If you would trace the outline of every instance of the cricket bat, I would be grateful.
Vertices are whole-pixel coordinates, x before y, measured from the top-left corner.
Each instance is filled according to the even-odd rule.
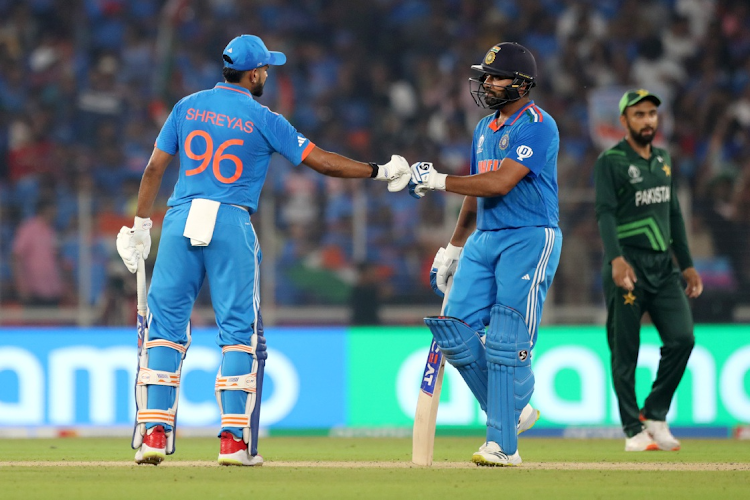
[[[137,283],[136,295],[137,325],[137,353],[138,363],[136,373],[140,373],[140,366],[147,366],[147,349],[145,349],[145,343],[148,339],[147,306],[147,284],[144,258],[139,257],[137,265],[136,277]],[[146,408],[147,386],[140,386],[136,383],[135,391],[136,405],[136,410]],[[133,435],[131,446],[133,449],[137,449],[141,446],[145,429],[145,425],[136,423],[134,427]]]
[[[437,344],[433,338],[428,355],[416,408],[413,431],[412,463],[419,465],[432,466],[437,414],[444,372],[445,360]],[[448,280],[440,315],[444,313],[453,280],[451,276]]]
[[[137,313],[138,351],[139,359],[140,357],[147,326],[147,284],[144,258],[139,257],[136,274],[137,282],[137,301],[136,305]]]

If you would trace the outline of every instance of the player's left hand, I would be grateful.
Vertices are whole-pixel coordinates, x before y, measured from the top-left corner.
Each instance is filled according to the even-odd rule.
[[[392,155],[391,160],[387,164],[378,165],[379,169],[375,179],[388,182],[388,190],[391,192],[397,192],[403,190],[409,182],[410,176],[409,164],[403,156],[396,155]]]
[[[690,298],[696,298],[700,296],[703,290],[702,280],[697,272],[693,266],[684,270],[682,274],[687,284],[685,291],[686,295]]]
[[[147,259],[150,252],[151,241],[150,232],[152,226],[152,222],[150,218],[143,218],[135,216],[133,228],[128,228],[123,226],[117,236],[116,247],[119,254],[131,274],[136,272],[139,258]]]
[[[438,190],[445,191],[447,174],[442,174],[436,171],[432,163],[428,162],[416,162],[411,167],[410,194],[417,198],[423,197],[427,191],[434,190]]]
[[[445,251],[445,248],[441,247],[437,252],[431,267],[430,272],[429,278],[431,287],[436,294],[437,295],[442,298],[444,297],[444,292],[438,287],[437,282],[437,273],[440,266],[443,263]]]

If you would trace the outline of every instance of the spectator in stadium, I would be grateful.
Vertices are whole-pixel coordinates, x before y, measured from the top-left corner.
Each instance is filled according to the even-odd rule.
[[[14,275],[17,292],[23,304],[31,306],[55,306],[59,304],[63,294],[62,269],[58,254],[58,235],[54,225],[56,210],[54,203],[48,200],[43,200],[38,203],[35,215],[22,222],[16,234],[13,245]]]

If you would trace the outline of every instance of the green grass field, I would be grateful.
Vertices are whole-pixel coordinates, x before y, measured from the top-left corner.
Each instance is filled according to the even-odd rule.
[[[381,438],[268,437],[260,440],[260,451],[267,463],[261,468],[217,467],[218,439],[203,438],[178,438],[176,454],[159,467],[134,465],[128,439],[69,438],[0,440],[0,499],[24,499],[208,499],[439,499],[521,498],[526,499],[695,498],[750,499],[750,442],[731,440],[683,440],[682,452],[624,453],[622,440],[577,440],[522,438],[520,450],[525,464],[516,468],[479,468],[469,464],[471,454],[479,446],[478,437],[437,437],[434,468],[411,466],[411,439]]]

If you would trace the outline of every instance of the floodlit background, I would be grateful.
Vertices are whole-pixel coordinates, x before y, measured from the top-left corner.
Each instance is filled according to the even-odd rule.
[[[663,97],[659,143],[669,149],[695,262],[704,279],[705,294],[691,305],[698,323],[734,323],[718,347],[707,324],[697,330],[700,345],[690,362],[706,377],[715,414],[687,412],[688,401],[674,415],[683,425],[732,425],[750,420],[750,334],[750,6],[745,0],[375,0],[367,2],[344,0],[0,0],[0,425],[121,425],[130,419],[129,385],[134,367],[135,277],[127,272],[114,247],[118,228],[132,224],[139,181],[159,129],[173,105],[182,97],[221,81],[221,51],[230,39],[245,32],[261,36],[269,48],[287,53],[288,64],[271,68],[262,103],[282,115],[320,147],[363,161],[385,162],[396,152],[411,161],[430,160],[444,173],[468,174],[472,130],[487,110],[476,107],[469,93],[470,65],[480,62],[488,48],[499,41],[518,41],[534,51],[539,67],[539,83],[531,97],[556,118],[562,138],[558,169],[564,242],[560,266],[545,307],[539,350],[567,345],[569,356],[593,356],[538,381],[536,397],[540,405],[575,412],[551,423],[613,425],[610,382],[591,388],[581,367],[592,366],[608,377],[603,323],[605,316],[600,280],[601,248],[593,210],[593,166],[598,153],[621,138],[616,105],[624,89],[645,87]],[[394,364],[396,370],[430,340],[420,318],[438,312],[439,300],[429,288],[427,273],[436,250],[448,242],[462,198],[438,192],[417,202],[405,193],[390,194],[381,183],[330,179],[275,155],[254,222],[263,248],[261,301],[270,347],[282,354],[269,360],[267,399],[278,406],[290,393],[290,370],[274,370],[284,357],[301,379],[333,358],[330,393],[356,394],[351,385],[370,379],[349,370],[356,362]],[[208,402],[219,350],[210,355],[214,326],[207,283],[194,310],[193,325],[203,328],[204,355],[188,354],[187,364],[209,393],[184,392],[185,401]],[[408,426],[408,408],[385,423],[351,419],[355,399],[344,397],[336,407],[319,399],[293,400],[279,423],[296,411],[342,411],[318,426]],[[150,268],[158,251],[159,224],[179,169],[176,158],[166,174],[157,205]],[[103,382],[87,356],[117,355],[132,356],[133,367],[123,361]],[[387,382],[382,397],[391,402],[404,391],[417,394],[420,369],[412,376]],[[315,360],[295,354],[296,344],[319,348],[327,332],[335,337]],[[722,390],[723,371],[731,360],[735,386]],[[364,297],[373,310],[355,315],[354,297]],[[310,397],[327,387],[322,383],[299,390],[299,398]],[[591,418],[589,390],[596,392],[596,420]],[[218,422],[216,409],[202,406],[210,417],[201,424]],[[372,340],[371,350],[351,347],[364,337]],[[351,326],[378,323],[386,326],[361,330]],[[458,384],[443,397],[461,397]],[[378,366],[370,366],[370,376],[379,377]],[[691,394],[690,374],[683,390]]]

